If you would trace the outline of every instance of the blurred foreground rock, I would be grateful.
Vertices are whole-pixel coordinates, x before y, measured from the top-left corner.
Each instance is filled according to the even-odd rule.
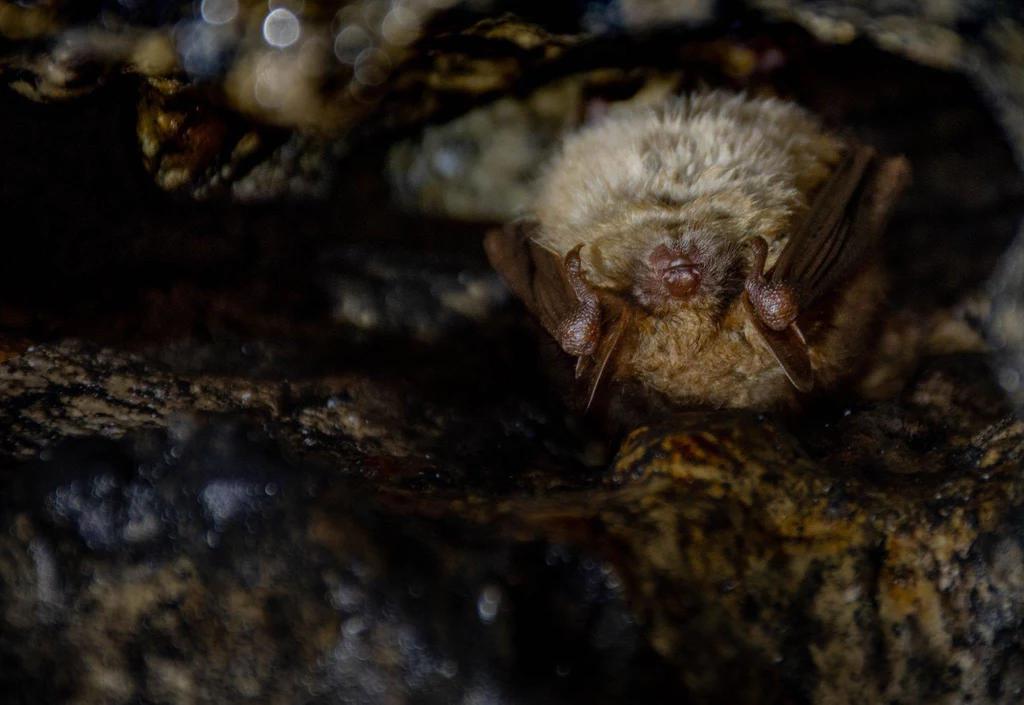
[[[134,364],[103,353],[94,363],[119,372],[100,388],[57,376],[38,350],[2,367],[6,387],[21,387],[3,406],[28,412],[2,421],[5,435],[27,436],[20,423],[63,436],[34,459],[4,469],[0,561],[2,686],[20,702],[185,702],[254,699],[264,702],[611,702],[677,700],[700,702],[1018,702],[1024,690],[1022,528],[1024,425],[1005,416],[1005,403],[979,355],[939,358],[897,402],[818,410],[813,424],[794,425],[746,414],[688,415],[631,433],[608,471],[581,471],[557,484],[545,473],[518,472],[498,489],[480,472],[453,479],[423,468],[435,451],[429,444],[403,449],[421,470],[403,473],[401,458],[374,455],[403,444],[414,429],[392,424],[368,442],[364,430],[340,423],[329,431],[351,449],[325,456],[271,406],[251,405],[254,415],[242,425],[196,409],[230,409],[230,397],[177,375],[133,377]],[[188,395],[192,412],[172,415],[158,428],[131,407],[169,413],[176,395]],[[435,421],[442,430],[466,422],[450,410]],[[60,411],[44,411],[49,394],[62,400]],[[367,413],[350,401],[348,415]]]
[[[13,514],[5,501],[4,520],[11,529],[0,541],[3,683],[8,702],[226,702],[250,699],[262,702],[554,702],[573,666],[583,662],[608,674],[603,683],[585,685],[595,695],[600,685],[621,696],[633,685],[631,667],[642,655],[642,644],[611,567],[584,561],[572,550],[492,542],[451,546],[442,526],[423,525],[377,512],[361,493],[330,476],[284,467],[259,432],[216,422],[165,433],[133,434],[120,443],[93,441],[66,445],[30,469],[31,477],[6,479],[22,508]],[[564,645],[544,644],[551,619],[564,626]],[[552,582],[556,589],[535,595],[535,580]],[[524,679],[512,678],[512,666],[519,665]]]

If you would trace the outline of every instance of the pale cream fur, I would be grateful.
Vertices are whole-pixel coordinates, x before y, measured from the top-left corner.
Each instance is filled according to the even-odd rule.
[[[793,399],[793,389],[748,319],[739,297],[751,256],[745,242],[757,234],[769,241],[769,266],[786,244],[794,218],[808,208],[808,194],[824,181],[845,147],[802,108],[784,101],[716,91],[672,100],[660,109],[611,117],[570,136],[538,181],[532,216],[539,222],[538,241],[561,257],[580,243],[584,275],[593,286],[626,294],[637,294],[649,273],[648,257],[658,245],[694,247],[705,255],[702,293],[692,300],[639,308],[631,341],[618,363],[614,376],[638,381],[680,403],[695,406],[767,408]],[[850,369],[863,345],[873,313],[882,297],[882,277],[873,265],[854,276],[837,296],[832,315],[806,332],[817,385],[826,387]]]

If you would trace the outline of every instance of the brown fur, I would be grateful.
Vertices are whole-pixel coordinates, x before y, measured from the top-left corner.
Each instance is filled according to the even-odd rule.
[[[823,131],[814,117],[791,103],[720,92],[711,92],[671,101],[659,110],[612,118],[572,135],[538,181],[532,216],[536,221],[535,240],[561,259],[579,245],[583,275],[589,284],[634,303],[630,335],[617,355],[614,378],[634,380],[680,404],[691,406],[766,408],[794,401],[796,393],[739,301],[752,256],[746,242],[758,234],[768,242],[768,266],[776,260],[789,239],[795,221],[808,210],[809,196],[828,176],[846,147],[840,139]],[[826,388],[852,369],[883,293],[883,282],[878,266],[864,265],[836,292],[816,304],[817,314],[804,326],[816,385]],[[661,280],[651,278],[650,254],[661,245],[694,254],[702,275],[697,293],[686,300],[659,295]]]

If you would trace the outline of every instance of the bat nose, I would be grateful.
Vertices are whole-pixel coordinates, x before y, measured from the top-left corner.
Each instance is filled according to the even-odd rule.
[[[693,294],[699,286],[701,278],[699,268],[692,263],[688,264],[679,264],[665,269],[662,273],[662,279],[670,295],[676,298],[687,298]]]
[[[651,254],[649,262],[657,277],[662,281],[669,296],[675,298],[684,299],[694,295],[701,282],[701,275],[700,268],[689,254],[673,250],[662,244]]]

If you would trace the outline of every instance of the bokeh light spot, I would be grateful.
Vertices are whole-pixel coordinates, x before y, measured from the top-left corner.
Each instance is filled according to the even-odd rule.
[[[292,45],[299,39],[301,31],[300,23],[295,14],[285,8],[278,8],[268,14],[263,25],[263,35],[268,44],[275,47],[284,48]]]
[[[361,53],[372,47],[372,38],[366,30],[356,25],[349,25],[341,30],[336,37],[334,45],[334,52],[339,61],[348,64],[355,64]]]
[[[202,0],[200,10],[202,18],[209,24],[218,25],[229,23],[237,17],[239,8],[237,0]]]

